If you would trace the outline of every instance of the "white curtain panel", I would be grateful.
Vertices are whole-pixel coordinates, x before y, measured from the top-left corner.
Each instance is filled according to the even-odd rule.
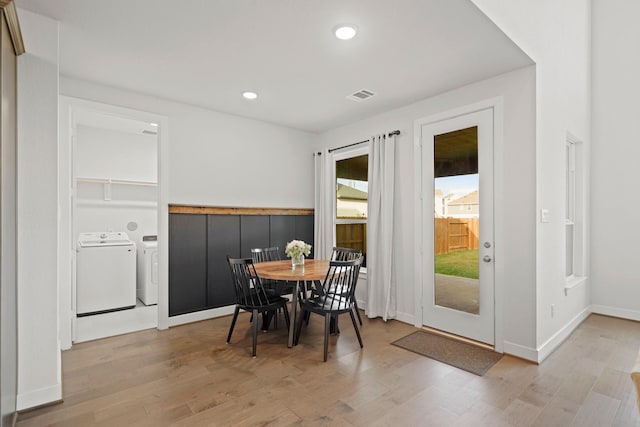
[[[327,150],[314,153],[315,183],[314,218],[314,255],[316,259],[329,259],[333,246],[333,240],[332,217],[331,211],[332,207],[330,180],[329,154]]]
[[[393,227],[394,223],[394,190],[395,136],[377,135],[370,138],[368,190],[367,253],[367,287],[368,291],[366,313],[369,318],[381,317],[385,320],[396,317],[396,292]]]

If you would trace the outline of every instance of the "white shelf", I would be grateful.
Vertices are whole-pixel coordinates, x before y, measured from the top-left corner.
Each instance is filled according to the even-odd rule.
[[[146,186],[157,187],[157,182],[145,181],[129,180],[115,179],[97,178],[93,178],[77,177],[76,180],[77,183],[96,183],[100,184],[123,185],[142,186]]]
[[[77,201],[77,207],[109,207],[118,208],[122,207],[131,208],[142,208],[157,209],[157,202],[149,201],[120,200],[104,200],[96,199],[79,198]]]
[[[133,180],[98,178],[76,177],[76,184],[99,184],[103,186],[103,194],[102,199],[105,201],[112,201],[112,186],[125,186],[140,187],[157,188],[157,182]],[[87,189],[92,187],[83,187]]]

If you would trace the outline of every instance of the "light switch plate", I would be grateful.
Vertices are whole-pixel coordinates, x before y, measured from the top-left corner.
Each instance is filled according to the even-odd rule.
[[[550,213],[548,209],[544,209],[544,208],[540,210],[540,219],[541,223],[548,223],[550,220]]]

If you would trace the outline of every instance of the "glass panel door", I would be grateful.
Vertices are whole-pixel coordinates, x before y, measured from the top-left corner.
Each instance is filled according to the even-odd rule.
[[[434,251],[435,273],[435,305],[475,314],[479,314],[479,289],[478,236],[480,216],[479,177],[478,172],[478,127],[475,126],[441,134],[434,136]]]
[[[493,208],[493,108],[479,111],[423,125],[421,138],[422,150],[422,260],[423,324],[441,330],[490,344],[494,344],[494,317]]]

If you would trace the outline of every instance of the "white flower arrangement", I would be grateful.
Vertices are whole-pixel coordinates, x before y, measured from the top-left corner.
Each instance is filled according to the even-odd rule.
[[[298,257],[301,255],[309,256],[312,246],[300,240],[294,240],[287,243],[285,250],[285,254],[289,257]]]

